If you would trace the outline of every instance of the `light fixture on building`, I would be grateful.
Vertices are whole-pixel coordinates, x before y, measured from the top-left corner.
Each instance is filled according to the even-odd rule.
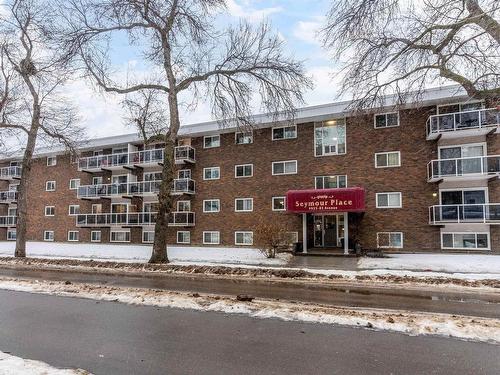
[[[434,192],[432,195],[435,199],[437,197],[437,193]]]

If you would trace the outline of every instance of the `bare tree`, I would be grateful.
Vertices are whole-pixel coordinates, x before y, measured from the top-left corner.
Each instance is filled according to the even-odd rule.
[[[61,92],[61,88],[68,78],[69,73],[66,68],[67,60],[65,55],[61,55],[50,43],[50,37],[55,33],[51,28],[54,24],[49,2],[34,0],[16,0],[7,2],[4,6],[7,10],[0,20],[0,65],[1,71],[0,82],[2,88],[0,94],[0,142],[4,147],[13,148],[19,146],[18,152],[23,150],[21,177],[18,189],[17,208],[17,235],[15,257],[26,257],[27,207],[27,193],[35,146],[53,145],[54,141],[65,146],[67,150],[75,150],[76,140],[82,140],[82,130],[75,125],[77,118],[75,111],[67,102]]]
[[[382,0],[337,0],[332,3],[322,35],[325,46],[331,50],[336,61],[340,63],[342,79],[341,91],[352,93],[358,107],[369,107],[381,103],[382,95],[396,93],[404,101],[411,92],[418,97],[424,87],[437,80],[454,82],[462,86],[470,97],[481,99],[500,96],[500,2],[496,0],[428,0],[420,1]]]
[[[279,249],[288,247],[287,238],[288,237],[287,228],[280,220],[273,220],[271,221],[260,221],[255,230],[256,242],[261,253],[265,255],[268,258],[275,258]]]
[[[209,99],[214,117],[220,119],[222,127],[231,121],[241,126],[251,125],[250,115],[253,100],[258,99],[261,109],[283,118],[292,118],[296,104],[302,102],[302,89],[309,87],[311,83],[304,73],[302,64],[283,53],[283,41],[264,23],[256,28],[244,23],[219,31],[214,21],[220,11],[225,9],[225,0],[69,0],[64,13],[67,21],[65,50],[78,55],[87,75],[105,92],[123,94],[145,91],[166,95],[168,104],[168,129],[164,134],[165,149],[161,188],[158,196],[159,204],[151,262],[168,262],[167,251],[168,214],[172,211],[173,201],[170,193],[175,169],[173,156],[180,125],[179,111],[182,92],[189,96],[193,105],[201,98]],[[137,74],[126,83],[117,83],[110,69],[109,46],[113,35],[127,33],[131,45],[138,48],[151,73],[145,77]]]

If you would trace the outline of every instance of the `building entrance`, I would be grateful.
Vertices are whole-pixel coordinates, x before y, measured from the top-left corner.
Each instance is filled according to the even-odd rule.
[[[326,248],[341,247],[344,236],[344,214],[327,214],[317,215],[313,215],[314,235],[314,247]]]

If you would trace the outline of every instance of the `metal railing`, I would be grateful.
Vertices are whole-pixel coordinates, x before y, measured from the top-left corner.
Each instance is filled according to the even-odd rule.
[[[16,226],[17,222],[17,217],[15,216],[0,216],[0,227],[9,227]]]
[[[464,177],[474,175],[492,175],[500,173],[500,155],[493,155],[489,156],[483,156],[447,159],[439,159],[430,161],[427,165],[428,179],[430,181],[447,177]]]
[[[11,190],[7,191],[4,191],[0,192],[0,202],[13,202],[17,200],[17,191]]]
[[[121,153],[105,155],[101,155],[79,158],[78,161],[78,170],[98,170],[103,168],[128,166],[150,164],[162,163],[164,159],[163,157],[164,149],[153,149],[149,150],[138,151],[127,153]]]
[[[433,225],[451,223],[475,223],[496,224],[500,224],[500,204],[496,203],[492,204],[468,204],[446,205],[437,205],[429,207],[429,223]]]
[[[478,129],[488,127],[500,126],[500,111],[496,108],[490,108],[488,109],[484,109],[451,113],[445,114],[431,115],[427,122],[427,136],[461,130],[472,129]]]
[[[162,180],[155,180],[153,181],[146,181],[117,184],[84,185],[79,186],[77,194],[78,198],[96,198],[126,195],[139,195],[158,194]]]
[[[168,225],[171,226],[194,226],[195,224],[195,214],[196,213],[192,212],[176,211],[178,212],[172,212],[169,217],[169,221]]]
[[[186,162],[193,163],[195,162],[195,149],[190,146],[186,145],[184,146],[178,146],[174,148],[174,159],[176,164],[181,164]]]
[[[185,178],[181,179],[174,179],[171,193],[174,194],[178,195],[187,194],[194,194],[195,192],[195,181],[189,178]]]
[[[88,214],[80,214],[76,215],[76,226],[81,227],[95,227],[120,226],[137,226],[150,225],[156,223],[156,212],[135,212],[133,213],[110,213]]]
[[[21,176],[21,167],[17,166],[8,166],[10,167],[6,167],[0,168],[0,179],[5,179],[20,178]]]

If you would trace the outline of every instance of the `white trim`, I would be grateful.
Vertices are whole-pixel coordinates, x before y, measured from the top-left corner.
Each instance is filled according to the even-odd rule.
[[[315,158],[345,155],[347,154],[347,117],[343,117],[339,118],[331,118],[330,120],[318,121],[314,123],[313,131],[314,135],[313,136],[313,145],[312,143],[313,150],[313,154]],[[338,152],[338,147],[339,143],[336,144],[336,152],[334,153],[331,152],[320,155],[317,154],[316,145],[317,140],[316,137],[316,127],[320,125],[323,127],[326,123],[333,121],[337,121],[339,120],[343,120],[343,125],[345,129],[344,136],[344,152]],[[338,123],[336,126],[339,127]]]
[[[438,198],[439,196],[439,205],[442,205],[442,201],[441,192],[454,191],[458,191],[462,192],[462,199],[463,197],[463,192],[466,191],[477,191],[481,190],[485,192],[485,204],[489,204],[489,191],[488,187],[458,187],[456,188],[449,188],[439,189]]]
[[[177,212],[187,212],[191,211],[191,201],[189,200],[178,200],[176,203],[176,208]],[[181,203],[184,204],[188,203],[188,210],[182,211],[179,207]],[[155,203],[157,203],[156,201]]]
[[[47,217],[54,217],[55,215],[55,206],[45,206],[44,209],[44,216]],[[48,208],[52,208],[53,210],[53,214],[47,214],[47,210]]]
[[[43,241],[48,242],[53,242],[55,239],[55,234],[53,230],[45,230],[43,233]],[[52,233],[52,239],[47,239],[46,234],[49,234],[47,233]]]
[[[394,231],[392,232],[378,232],[376,233],[377,241],[377,248],[383,248],[400,249],[404,248],[404,233],[402,232],[398,232]],[[391,246],[390,244],[386,246],[382,246],[378,243],[380,243],[379,239],[379,235],[381,235],[381,234],[389,236],[389,243],[390,241],[390,237],[391,235],[396,234],[401,236],[401,246]]]
[[[298,164],[297,160],[287,160],[283,161],[278,161],[272,162],[272,175],[274,176],[289,175],[293,175],[298,173]],[[295,172],[291,172],[287,173],[285,172],[285,163],[295,163]],[[284,173],[274,173],[274,166],[275,164],[279,164],[282,163],[284,164],[283,167]]]
[[[56,191],[56,181],[54,180],[50,180],[46,181],[45,187],[45,191],[49,192]],[[53,183],[53,189],[49,189],[48,187],[49,183]]]
[[[279,212],[286,211],[286,196],[273,196],[272,199],[272,211]],[[284,204],[284,208],[282,209],[275,209],[274,206],[274,200],[277,199],[281,199],[282,197]]]
[[[220,244],[220,231],[203,231],[202,233],[203,239],[202,237],[203,243],[203,244],[210,245],[216,245]],[[216,234],[218,235],[218,241],[216,242],[206,242],[205,239],[205,234],[209,234],[207,233]]]
[[[384,168],[392,168],[401,167],[401,152],[399,151],[389,151],[385,152],[381,152],[375,153],[374,159],[375,167],[375,168],[379,169]],[[389,154],[397,154],[398,156],[398,163],[397,165],[393,165],[379,166],[377,162],[377,156],[380,155],[387,155],[387,163],[389,160]]]
[[[238,145],[243,145],[252,144],[254,140],[254,138],[253,131],[247,132],[242,131],[238,131],[236,132],[235,133],[235,144]],[[238,134],[241,134],[252,137],[251,138],[251,142],[245,143],[239,143],[237,142],[237,138]]]
[[[6,237],[7,241],[16,241],[17,239],[17,229],[15,228],[8,228],[7,230]],[[11,233],[13,233],[15,234],[14,238],[12,238]]]
[[[80,178],[73,178],[75,179],[70,179],[69,184],[69,189],[72,190],[78,190],[78,189],[80,185],[80,180],[81,182]],[[76,187],[72,188],[71,186],[73,181],[77,181]]]
[[[191,242],[191,235],[190,231],[177,231],[176,234],[176,243],[179,244],[190,244]],[[188,241],[179,241],[179,234],[181,233],[186,234],[187,232],[189,239],[188,237]]]
[[[46,165],[47,166],[56,166],[57,164],[57,156],[53,155],[55,156],[47,156]],[[51,163],[50,165],[49,160],[53,160],[54,161],[52,165]]]
[[[79,231],[71,230],[68,231],[67,241],[70,242],[79,242]],[[77,239],[70,239],[70,234],[72,233],[76,233]]]
[[[207,200],[203,200],[203,213],[215,213],[220,212],[220,199],[205,199]],[[206,211],[205,208],[205,202],[209,202],[207,201],[217,201],[218,203],[218,210],[216,211]]]
[[[101,242],[102,240],[102,231],[98,230],[93,230],[92,232],[91,230],[90,237],[90,241],[93,242],[98,243],[96,242]],[[99,233],[99,240],[94,240],[93,237],[93,233]]]
[[[80,205],[70,204],[68,207],[68,215],[73,216],[75,216],[79,214],[80,210]],[[71,208],[73,207],[77,207],[78,212],[76,213],[71,213]]]
[[[389,112],[375,113],[373,116],[373,123],[374,129],[381,129],[399,127],[400,125],[400,115],[399,111],[393,111]],[[393,125],[381,127],[377,127],[376,124],[376,117],[379,116],[385,115],[385,120],[387,125],[387,115],[392,114],[393,114],[396,113],[397,115],[397,125]]]
[[[110,230],[110,242],[117,243],[127,243],[131,242],[131,231],[129,230]],[[115,233],[128,233],[128,240],[122,241],[120,241],[112,240],[112,234]]]
[[[245,197],[241,198],[235,198],[234,203],[234,211],[237,212],[253,212],[254,205],[253,201],[254,202],[253,198]],[[252,209],[251,210],[247,210],[243,209],[244,210],[238,210],[237,207],[237,201],[239,201],[239,200],[243,201],[250,200],[251,202]]]
[[[220,170],[220,166],[216,166],[212,167],[207,167],[203,168],[203,180],[206,181],[215,180],[219,180],[221,176]],[[206,178],[205,172],[208,170],[217,170],[218,172],[218,177],[216,178]]]
[[[147,243],[149,244],[154,243],[154,235],[155,231],[153,230],[144,230],[143,228],[142,233],[142,237],[141,235],[142,243]],[[150,241],[145,241],[145,239],[144,237],[146,233],[153,233],[153,239]]]
[[[316,179],[318,178],[322,178],[323,180],[323,186],[324,184],[324,178],[328,178],[335,177],[337,180],[337,188],[341,188],[343,187],[339,187],[339,177],[345,177],[345,187],[349,186],[348,185],[348,181],[347,174],[342,174],[338,175],[322,175],[314,176],[314,188],[319,190]],[[325,189],[324,186],[323,189]]]
[[[177,176],[179,179],[184,178],[192,178],[192,173],[191,169],[182,169],[178,170]],[[186,176],[181,177],[181,172],[184,173],[188,171],[189,173],[189,177],[184,177]]]
[[[297,139],[298,135],[297,123],[292,125],[288,125],[276,126],[271,127],[271,140],[273,141],[288,140],[293,139]],[[285,136],[282,138],[274,138],[274,130],[277,129],[281,129],[290,128],[293,127],[294,129],[295,136],[293,137],[285,137]]]
[[[441,151],[442,149],[455,148],[461,148],[461,154],[460,158],[464,158],[463,154],[462,156],[464,146],[465,147],[483,146],[483,155],[481,156],[476,156],[471,158],[477,158],[487,156],[487,142],[476,142],[474,143],[455,144],[451,145],[439,145],[438,148],[438,160],[450,160],[448,159],[441,159]],[[455,159],[457,158],[453,158],[451,159]]]
[[[459,106],[459,112],[464,112],[462,111],[461,110],[461,106],[465,104],[470,104],[481,103],[484,110],[485,106],[485,101],[483,100],[476,100],[472,99],[470,100],[469,100],[461,102],[455,102],[448,104],[440,104],[436,105],[436,114],[439,115],[443,115],[443,113],[439,113],[439,109],[442,107],[452,106],[457,105]]]
[[[234,234],[234,244],[238,246],[252,246],[253,244],[253,231],[235,231]],[[237,238],[238,234],[251,234],[251,242],[249,243],[241,243],[237,242]]]
[[[440,232],[441,249],[446,250],[474,250],[483,251],[481,250],[487,251],[491,250],[491,237],[489,232],[462,232],[459,231],[455,232]],[[443,235],[446,234],[451,234],[453,243],[454,245],[454,235],[457,234],[462,235],[467,234],[471,234],[475,235],[475,239],[476,247],[445,247],[443,244]],[[480,234],[485,234],[487,237],[487,248],[481,248],[477,247],[477,235]]]
[[[234,177],[237,178],[246,178],[253,177],[254,165],[252,164],[237,164],[239,165],[235,165],[234,170]],[[238,176],[237,173],[237,168],[240,167],[247,167],[245,166],[250,166],[251,168],[251,174],[247,176],[248,175]]]
[[[203,148],[206,149],[216,148],[221,146],[221,139],[220,134],[215,134],[213,135],[207,135],[203,137]],[[207,148],[205,141],[208,138],[218,138],[219,140],[219,141],[218,145],[214,146],[208,146]]]
[[[402,208],[403,203],[402,202],[402,193],[400,192],[379,192],[381,193],[376,193],[376,208],[386,209],[397,208]],[[398,206],[379,206],[379,195],[383,195],[384,194],[399,194],[400,200],[400,205]],[[389,199],[388,200],[389,202]]]

